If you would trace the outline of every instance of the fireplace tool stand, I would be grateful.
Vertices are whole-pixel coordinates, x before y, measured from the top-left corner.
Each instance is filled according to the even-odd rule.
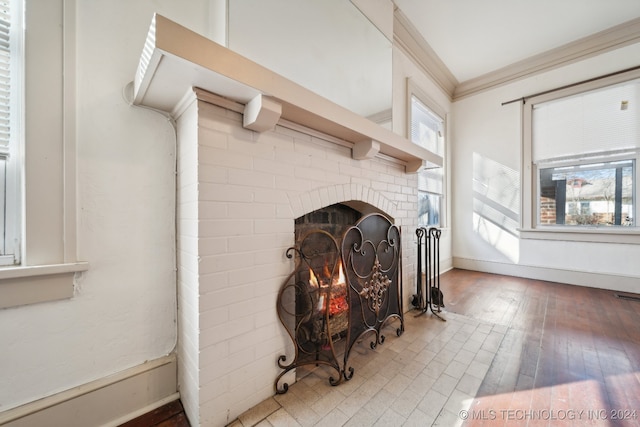
[[[416,286],[416,293],[412,298],[412,305],[421,312],[416,316],[420,316],[429,311],[442,321],[447,321],[440,314],[444,306],[443,295],[440,289],[440,263],[439,242],[441,234],[441,230],[435,227],[428,228],[423,227],[416,228],[417,244],[417,263]],[[423,258],[426,268],[423,272]],[[423,245],[426,251],[423,257]]]

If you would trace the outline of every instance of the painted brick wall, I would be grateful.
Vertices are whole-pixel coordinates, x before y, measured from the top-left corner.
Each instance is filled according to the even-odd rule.
[[[273,131],[260,134],[242,128],[242,115],[197,100],[197,134],[180,140],[181,165],[180,178],[197,170],[197,187],[187,180],[179,188],[189,196],[179,197],[180,254],[184,262],[180,264],[179,318],[183,322],[180,354],[197,349],[198,356],[184,356],[190,360],[181,364],[180,382],[190,398],[199,401],[186,403],[205,425],[225,425],[247,409],[274,394],[274,380],[280,371],[276,363],[278,356],[285,354],[292,358],[292,348],[289,338],[276,315],[276,299],[280,287],[294,265],[285,256],[286,249],[294,244],[294,218],[328,205],[351,200],[362,201],[383,211],[403,228],[403,266],[405,311],[413,289],[414,277],[414,236],[417,214],[417,177],[412,174],[405,174],[403,165],[387,159],[352,160],[350,147],[329,137],[279,126]],[[198,237],[186,235],[196,228]],[[193,223],[193,211],[197,212],[197,220]],[[195,187],[197,202],[192,200]]]
[[[199,273],[198,262],[198,172],[197,163],[197,143],[179,143],[177,147],[177,233],[178,303],[178,385],[183,404],[190,420],[199,420],[199,383],[198,378],[200,353],[199,348],[199,301],[198,278]],[[177,141],[197,141],[197,104],[193,103],[177,121]]]

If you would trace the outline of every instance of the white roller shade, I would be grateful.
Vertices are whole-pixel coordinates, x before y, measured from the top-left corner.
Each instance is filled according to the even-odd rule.
[[[628,149],[640,149],[640,79],[639,79],[569,97],[538,104],[533,107],[533,118],[532,122],[533,132],[533,160],[536,164],[541,161],[571,156],[604,153]]]

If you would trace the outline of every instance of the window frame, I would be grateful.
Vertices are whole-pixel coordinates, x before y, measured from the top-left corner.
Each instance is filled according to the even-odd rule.
[[[447,182],[447,176],[448,146],[447,142],[448,136],[448,123],[446,111],[435,101],[422,90],[412,79],[407,78],[407,104],[406,109],[407,113],[406,134],[409,140],[413,143],[420,146],[417,142],[413,141],[412,134],[412,124],[413,118],[412,99],[415,97],[432,114],[442,121],[443,134],[442,138],[443,142],[442,153],[437,155],[441,155],[443,159],[442,172],[442,189],[441,193],[433,191],[417,189],[418,193],[423,193],[428,196],[432,195],[439,196],[439,219],[438,224],[427,225],[430,227],[446,228],[448,223],[448,202],[447,191],[448,187]],[[416,218],[420,227],[425,225],[420,223],[418,214]],[[421,168],[416,175],[425,171],[425,168]],[[418,196],[416,202],[417,206],[420,200]],[[420,178],[416,177],[417,181]]]
[[[23,122],[22,116],[24,93],[23,77],[24,49],[24,32],[22,19],[23,11],[23,1],[17,0],[7,0],[3,3],[9,3],[10,11],[9,35],[10,39],[9,55],[10,67],[9,81],[10,87],[9,98],[7,102],[10,113],[9,120],[9,136],[7,144],[0,147],[0,158],[3,163],[0,192],[2,212],[1,236],[0,261],[0,267],[20,265],[22,260],[21,245],[22,230],[21,219],[22,215],[21,196],[21,173],[23,162],[22,156]]]
[[[575,241],[611,243],[622,243],[635,244],[640,243],[640,225],[637,220],[635,227],[621,226],[583,226],[543,225],[539,223],[539,211],[538,206],[540,194],[539,181],[539,173],[540,165],[536,165],[533,161],[533,110],[535,105],[562,98],[640,78],[640,70],[634,70],[588,81],[577,85],[572,85],[525,99],[521,104],[522,137],[521,176],[521,198],[520,237],[526,239]],[[639,185],[636,177],[635,188],[636,203],[640,203],[640,199],[637,198]],[[636,167],[640,167],[640,163],[636,163]]]
[[[76,0],[25,0],[24,22],[29,28],[24,40],[24,56],[27,67],[24,71],[24,86],[25,96],[23,112],[24,138],[22,149],[23,167],[20,186],[22,211],[21,244],[22,261],[20,265],[0,267],[0,309],[54,300],[68,299],[74,296],[77,275],[89,269],[89,263],[77,260],[76,209],[76,39]]]

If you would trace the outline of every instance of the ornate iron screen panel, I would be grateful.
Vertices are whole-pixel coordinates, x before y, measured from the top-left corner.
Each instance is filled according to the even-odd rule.
[[[396,331],[398,336],[404,331],[404,324],[402,304],[401,259],[401,249],[400,230],[381,214],[371,214],[362,218],[357,224],[346,231],[342,241],[342,256],[347,284],[350,308],[349,313],[349,326],[344,356],[344,374],[346,379],[350,379],[355,371],[348,364],[349,354],[354,344],[369,334],[371,337],[370,345],[372,349],[383,343],[385,339],[380,330],[389,322],[396,319],[401,323]]]
[[[342,272],[342,267],[338,244],[328,231],[312,230],[305,235],[298,246],[287,249],[287,258],[295,257],[296,265],[294,270],[287,279],[280,290],[277,302],[278,315],[294,344],[294,357],[289,364],[285,355],[279,357],[278,364],[283,370],[275,380],[276,393],[284,393],[289,389],[286,382],[279,386],[280,379],[292,369],[305,365],[326,365],[336,370],[337,376],[329,378],[332,385],[342,382],[342,369],[339,363],[334,342],[346,333],[348,325],[348,306],[346,286]]]

